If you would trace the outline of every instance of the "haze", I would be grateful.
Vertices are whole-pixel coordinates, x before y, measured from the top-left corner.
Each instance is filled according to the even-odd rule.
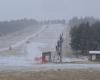
[[[96,18],[100,18],[100,8],[99,10],[100,4],[100,0],[0,0],[0,21],[7,20],[17,19],[24,18],[34,18],[39,20],[52,19],[69,19],[73,17],[74,16],[82,17],[83,16],[94,16]]]

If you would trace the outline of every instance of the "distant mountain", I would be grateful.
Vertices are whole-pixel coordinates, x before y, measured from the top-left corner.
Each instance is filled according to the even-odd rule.
[[[38,21],[37,21],[33,19],[21,19],[19,20],[6,21],[0,22],[0,36],[4,35],[15,32],[19,30],[21,30],[32,25],[35,25],[33,26],[38,25]]]
[[[85,17],[81,18],[76,17],[72,18],[69,22],[69,24],[71,27],[76,26],[82,23],[87,23],[88,21],[90,25],[95,23],[96,22],[100,22],[100,20],[98,19],[93,18],[95,17]]]

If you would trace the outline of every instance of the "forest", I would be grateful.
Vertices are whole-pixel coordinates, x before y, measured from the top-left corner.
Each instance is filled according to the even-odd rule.
[[[75,51],[80,52],[81,55],[88,55],[88,52],[91,50],[100,50],[100,22],[98,21],[93,22],[95,23],[90,24],[88,20],[87,22],[81,22],[80,24],[76,25],[75,24],[72,28],[71,26],[70,34],[71,40],[70,44],[72,49]]]

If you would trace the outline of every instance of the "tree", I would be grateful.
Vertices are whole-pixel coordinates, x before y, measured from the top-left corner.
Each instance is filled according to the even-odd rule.
[[[90,17],[80,18],[80,19],[76,17],[74,18],[73,19],[69,21],[69,24],[71,28],[70,32],[71,42],[70,44],[72,49],[75,51],[81,51],[81,54],[85,55],[83,54],[87,55],[89,50],[100,50],[100,20],[96,19],[92,17]]]
[[[62,50],[63,38],[63,34],[60,34],[60,37],[58,41],[57,40],[56,50],[57,54],[59,57],[60,62],[62,62]]]
[[[93,24],[91,28],[92,28],[92,43],[94,47],[93,49],[96,50],[100,50],[100,22],[95,22],[97,23]]]
[[[91,31],[91,29],[89,23],[87,22],[88,23],[83,23],[78,26],[72,27],[71,32],[70,30],[71,40],[71,46],[73,50],[79,51],[80,50],[83,55],[86,55],[88,52],[90,47],[90,43],[91,35],[90,37]]]

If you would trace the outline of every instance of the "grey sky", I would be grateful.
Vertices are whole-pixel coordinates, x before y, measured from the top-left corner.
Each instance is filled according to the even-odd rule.
[[[93,16],[97,18],[100,18],[100,0],[0,0],[0,20],[5,20],[18,19],[26,17],[29,18],[33,18],[41,20],[46,19],[57,19],[61,18],[59,19],[66,18],[64,19],[70,18],[74,16]]]

